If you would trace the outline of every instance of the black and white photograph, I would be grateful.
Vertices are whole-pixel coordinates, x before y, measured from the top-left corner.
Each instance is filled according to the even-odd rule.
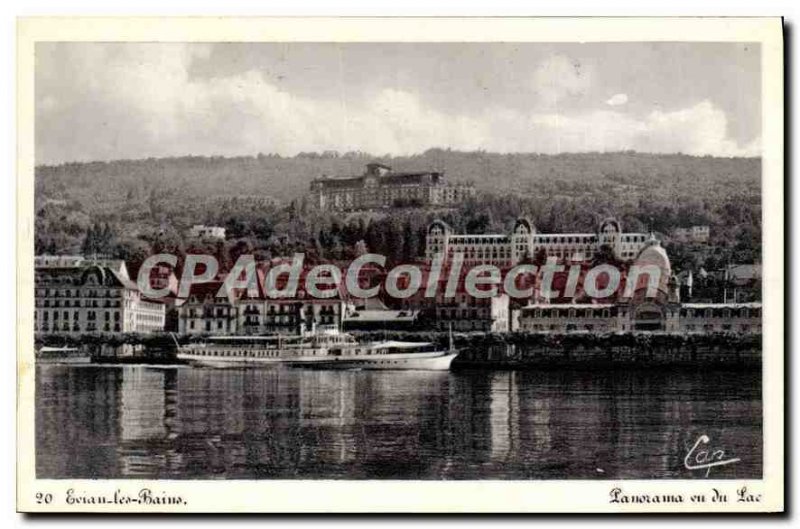
[[[606,484],[593,500],[605,509],[763,509],[783,499],[768,496],[767,393],[782,376],[783,348],[782,312],[782,240],[768,248],[766,216],[782,230],[782,162],[765,162],[777,132],[764,110],[783,106],[763,81],[781,33],[780,19],[761,19],[772,40],[723,38],[619,39],[489,40],[407,41],[393,27],[385,39],[147,39],[43,39],[30,42],[33,119],[29,222],[32,252],[19,288],[30,300],[20,358],[30,390],[30,478],[54,484],[59,492],[32,488],[31,509],[205,510],[200,500],[179,491],[182,483],[363,483]],[[702,501],[689,492],[662,487],[679,480],[706,489]]]

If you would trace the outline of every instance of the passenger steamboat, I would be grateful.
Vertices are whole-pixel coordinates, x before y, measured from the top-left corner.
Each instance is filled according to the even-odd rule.
[[[44,346],[35,351],[35,359],[36,363],[45,364],[82,364],[91,362],[91,356],[78,348],[72,347],[52,347]]]
[[[291,366],[324,369],[416,370],[447,370],[458,353],[451,344],[449,349],[445,350],[430,342],[387,341],[360,343],[351,335],[332,328],[318,328],[313,331],[289,336],[278,335],[260,336],[214,336],[201,343],[178,347],[177,358],[193,363],[215,366],[284,364]]]

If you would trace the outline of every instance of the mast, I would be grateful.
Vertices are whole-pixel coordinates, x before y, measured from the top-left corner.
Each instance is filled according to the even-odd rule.
[[[453,351],[454,349],[453,339],[452,328],[452,322],[450,322],[449,325],[449,351]]]

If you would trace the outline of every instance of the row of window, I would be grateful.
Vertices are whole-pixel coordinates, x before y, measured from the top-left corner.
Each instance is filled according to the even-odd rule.
[[[442,309],[441,308],[436,311],[438,318],[453,319],[466,319],[489,318],[491,317],[491,309],[450,309],[446,308]]]
[[[610,308],[600,309],[579,309],[571,308],[569,309],[535,309],[533,312],[533,318],[539,319],[544,318],[562,318],[566,317],[573,318],[609,318],[612,316],[612,312]],[[526,316],[530,317],[530,312],[523,313],[523,318]]]
[[[39,332],[94,332],[100,330],[107,332],[121,332],[121,325],[118,323],[111,324],[107,322],[98,327],[95,323],[91,322],[86,324],[86,326],[82,326],[76,321],[71,324],[68,322],[57,323],[53,321],[52,325],[48,322],[43,322],[39,328]]]
[[[214,328],[217,330],[224,330],[230,327],[223,321],[216,321],[216,326],[212,325],[212,321],[206,319],[203,326],[206,332],[211,332]],[[200,326],[196,324],[196,320],[189,320],[189,329],[195,330]]]
[[[448,321],[443,321],[437,322],[437,328],[440,330],[449,330],[452,324],[452,329],[458,331],[487,331],[491,330],[493,326],[493,322],[486,320],[479,321],[473,320],[457,320],[452,322]],[[498,329],[502,329],[503,325],[496,322],[494,323]]]
[[[62,320],[70,320],[70,315],[73,320],[77,321],[81,313],[78,311],[54,311],[41,311],[41,317],[43,321],[64,319]],[[113,316],[114,321],[120,321],[120,311],[102,311],[104,321],[110,321],[113,313]],[[98,319],[96,311],[87,311],[85,314],[86,320],[90,321]],[[34,314],[35,319],[39,318],[39,311],[35,311]]]
[[[701,317],[706,318],[730,318],[734,317],[739,318],[761,318],[761,308],[741,308],[737,309],[723,308],[690,309],[682,308],[680,311],[680,317],[691,318]]]
[[[163,324],[164,318],[163,314],[159,315],[160,314],[155,314],[137,313],[135,316],[137,322],[158,324],[161,323]]]
[[[609,325],[605,324],[598,324],[600,325],[590,324],[579,325],[573,324],[569,324],[565,326],[552,324],[548,325],[542,324],[528,324],[521,327],[523,331],[543,332],[548,331],[557,331],[563,329],[567,331],[576,331],[580,330],[585,331],[592,331],[607,332],[609,329]]]
[[[597,243],[597,237],[593,235],[534,235],[534,244],[552,245],[553,244],[581,244],[585,245]]]
[[[91,307],[95,308],[102,307],[120,307],[122,303],[118,300],[106,300],[103,302],[96,300],[84,300],[83,305],[80,300],[73,300],[65,299],[62,304],[61,300],[57,299],[52,301],[48,299],[40,300],[36,299],[35,304],[36,306],[60,308],[61,307],[73,307],[77,308],[84,307]]]
[[[710,324],[699,325],[691,324],[684,325],[684,330],[688,332],[697,332],[701,331],[705,332],[724,331],[756,332],[761,332],[761,325],[757,325],[743,324],[739,325],[727,324],[716,325]]]
[[[185,313],[191,318],[198,317],[202,314],[205,317],[218,317],[233,316],[237,308],[228,305],[220,307],[204,307],[201,309],[190,308]],[[290,315],[295,315],[301,312],[306,315],[313,315],[311,306],[306,306],[302,308],[295,304],[280,305],[270,305],[267,310],[266,314],[271,315],[281,314]],[[336,305],[323,305],[319,307],[318,315],[335,314],[338,312]],[[256,305],[247,305],[242,312],[245,314],[261,314]]]
[[[74,289],[52,289],[47,288],[43,289],[37,289],[35,293],[36,297],[52,297],[56,298],[63,297],[121,297],[122,293],[121,289],[110,289],[100,290],[92,289],[88,290]]]

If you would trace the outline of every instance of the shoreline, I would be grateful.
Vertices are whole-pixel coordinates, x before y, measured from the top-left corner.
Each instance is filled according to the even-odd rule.
[[[692,335],[657,333],[570,334],[498,333],[474,332],[453,334],[454,346],[462,352],[453,362],[452,369],[543,369],[580,368],[603,369],[661,367],[687,368],[760,368],[762,363],[762,336],[758,334],[717,333]],[[134,335],[106,340],[100,335],[86,335],[67,337],[45,336],[36,341],[46,346],[57,340],[90,353],[94,364],[147,365],[183,364],[175,356],[175,343],[172,335]],[[421,332],[387,332],[374,331],[351,333],[360,341],[398,340],[431,342],[447,348],[448,333],[439,331]],[[174,338],[182,345],[203,340],[203,336],[180,335]]]

